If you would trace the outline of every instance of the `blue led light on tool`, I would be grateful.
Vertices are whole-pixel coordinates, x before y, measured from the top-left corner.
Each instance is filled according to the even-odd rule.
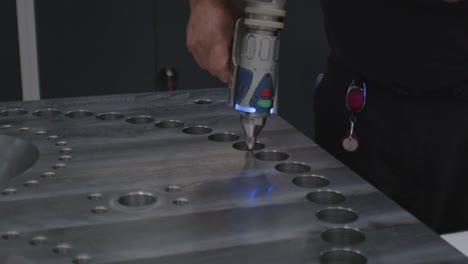
[[[249,113],[256,113],[257,110],[255,108],[251,107],[244,106],[237,104],[236,103],[235,108],[236,110]]]

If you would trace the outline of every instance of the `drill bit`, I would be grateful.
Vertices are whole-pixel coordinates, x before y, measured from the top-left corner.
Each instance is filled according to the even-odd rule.
[[[257,137],[260,133],[265,125],[266,121],[266,116],[262,115],[254,114],[244,113],[242,114],[241,115],[241,125],[243,129],[246,139],[246,143],[249,151],[250,151],[254,148],[257,138]]]

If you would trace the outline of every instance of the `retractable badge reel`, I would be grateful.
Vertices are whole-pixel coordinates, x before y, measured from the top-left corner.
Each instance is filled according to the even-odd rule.
[[[341,143],[344,150],[348,152],[354,152],[359,149],[360,143],[355,130],[355,126],[357,119],[357,114],[362,111],[365,105],[366,101],[366,85],[364,82],[361,87],[355,84],[353,80],[348,89],[346,96],[346,105],[349,112],[350,129],[347,133],[342,139]]]

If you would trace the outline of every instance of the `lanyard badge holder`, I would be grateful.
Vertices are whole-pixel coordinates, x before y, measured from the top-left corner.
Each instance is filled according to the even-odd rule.
[[[346,106],[349,112],[349,119],[351,124],[350,129],[347,133],[342,139],[341,143],[344,150],[348,152],[354,152],[359,149],[360,143],[354,128],[357,120],[357,114],[362,111],[364,107],[366,102],[366,96],[367,90],[365,82],[362,85],[362,87],[356,85],[354,79],[348,88],[346,96]]]

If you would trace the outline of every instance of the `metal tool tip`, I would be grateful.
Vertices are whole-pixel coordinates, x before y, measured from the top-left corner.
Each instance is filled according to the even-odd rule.
[[[252,151],[253,150],[255,145],[255,140],[256,142],[255,138],[253,138],[247,137],[246,140],[247,147],[249,151]]]

